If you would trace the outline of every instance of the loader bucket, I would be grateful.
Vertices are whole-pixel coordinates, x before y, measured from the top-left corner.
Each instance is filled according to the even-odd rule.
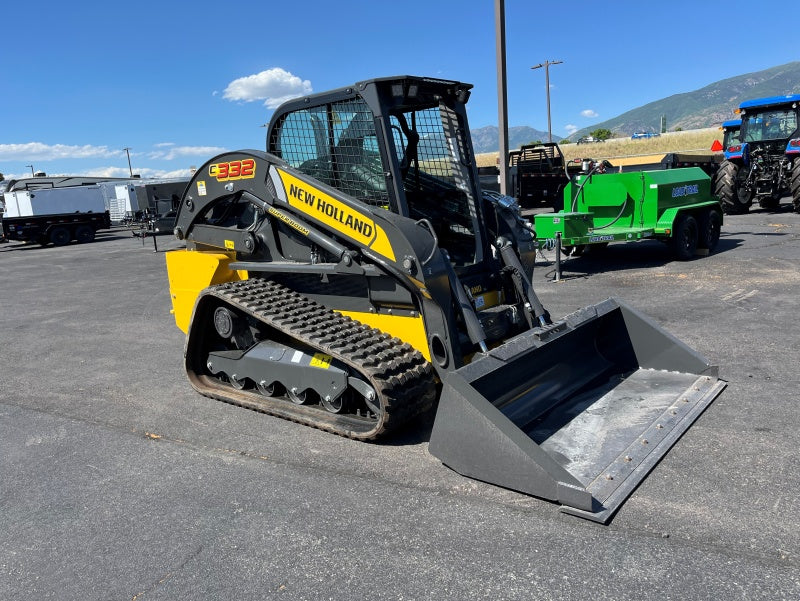
[[[655,465],[727,384],[718,379],[717,368],[643,315],[618,300],[612,299],[583,309],[548,327],[533,329],[476,358],[471,363],[446,375],[429,445],[430,452],[453,470],[472,478],[561,503],[562,511],[605,524]]]

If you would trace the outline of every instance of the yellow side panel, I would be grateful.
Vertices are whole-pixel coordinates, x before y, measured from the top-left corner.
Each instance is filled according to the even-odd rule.
[[[333,230],[351,238],[359,244],[369,248],[394,262],[396,258],[388,236],[381,226],[368,215],[362,213],[320,190],[282,170],[277,170],[285,187],[289,204],[296,209],[320,221]]]
[[[235,259],[235,252],[228,253],[206,252],[183,250],[174,250],[166,253],[166,260],[172,305],[176,324],[183,332],[188,333],[192,312],[199,293],[208,286],[222,283],[248,279],[248,271],[233,271],[228,268],[228,264]]]
[[[415,317],[380,314],[337,310],[337,312],[399,339],[409,344],[423,355],[427,361],[431,361],[430,352],[423,320],[421,316]]]

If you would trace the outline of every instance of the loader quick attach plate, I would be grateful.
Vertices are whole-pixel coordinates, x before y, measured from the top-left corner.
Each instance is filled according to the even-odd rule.
[[[561,503],[565,512],[605,524],[661,458],[724,388],[715,368],[688,347],[659,328],[654,322],[613,298],[582,310],[549,327],[526,332],[446,376],[430,442],[430,452],[459,473],[487,482]]]

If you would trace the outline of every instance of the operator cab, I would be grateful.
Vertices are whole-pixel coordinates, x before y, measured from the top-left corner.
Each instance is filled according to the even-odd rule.
[[[390,211],[423,223],[432,229],[441,247],[448,251],[452,263],[461,272],[483,261],[485,240],[477,204],[479,194],[473,171],[464,104],[469,96],[469,86],[452,82],[406,77],[374,80],[301,101],[290,101],[280,108],[270,123],[266,152],[280,157],[298,170],[369,205]]]

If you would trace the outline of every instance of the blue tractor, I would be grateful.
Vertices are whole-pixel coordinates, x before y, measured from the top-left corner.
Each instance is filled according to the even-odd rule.
[[[732,156],[728,149],[740,143],[741,118],[723,122],[720,129],[723,131],[723,142],[722,142],[725,159],[730,159]]]
[[[795,212],[800,212],[800,108],[800,94],[757,99],[742,102],[739,108],[741,123],[738,141],[728,144],[726,139],[725,155],[726,159],[721,165],[716,180],[715,191],[727,215],[746,213],[755,199],[763,209],[776,209],[784,196],[791,195]]]

